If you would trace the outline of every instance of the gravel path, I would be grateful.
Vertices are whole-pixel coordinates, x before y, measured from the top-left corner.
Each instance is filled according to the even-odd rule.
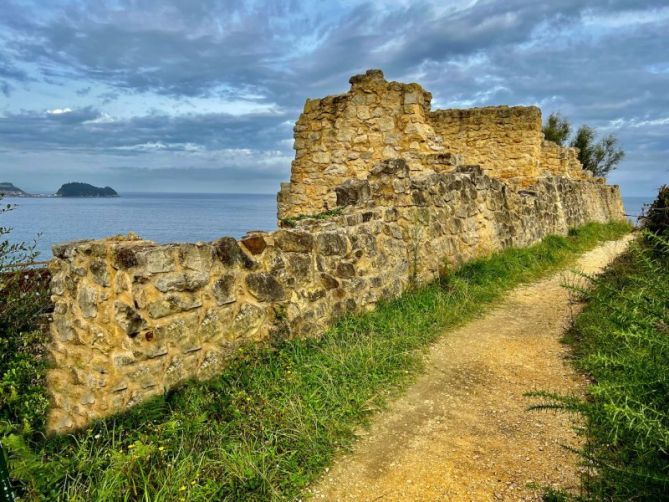
[[[565,360],[566,350],[559,340],[579,306],[570,301],[569,292],[561,285],[578,280],[572,273],[563,271],[539,282],[517,288],[500,304],[483,317],[443,336],[430,350],[426,370],[404,395],[378,415],[350,454],[342,456],[311,491],[314,500],[363,501],[540,500],[541,486],[555,486],[577,491],[579,476],[578,458],[560,445],[578,446],[572,415],[526,410],[535,400],[522,396],[527,391],[542,390],[581,394],[585,386],[585,380],[573,371]],[[627,247],[629,238],[606,243],[582,256],[573,269],[596,274]]]

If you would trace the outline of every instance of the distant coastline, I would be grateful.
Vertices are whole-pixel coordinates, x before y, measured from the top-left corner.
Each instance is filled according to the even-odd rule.
[[[0,195],[10,197],[30,197],[31,195],[13,184],[14,183],[8,182],[0,182]]]
[[[25,198],[74,198],[78,197],[83,198],[98,198],[119,197],[118,192],[109,186],[101,187],[97,187],[87,183],[77,182],[64,183],[56,193],[46,194],[37,194],[29,193],[16,186],[10,182],[0,182],[0,197]]]

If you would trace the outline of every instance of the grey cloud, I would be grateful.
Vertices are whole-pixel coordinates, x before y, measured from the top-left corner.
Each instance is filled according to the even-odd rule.
[[[162,114],[155,114],[120,120],[104,116],[96,109],[90,107],[59,113],[25,111],[0,117],[0,147],[29,150],[40,150],[61,149],[89,152],[94,151],[130,155],[150,151],[152,148],[136,148],[137,145],[163,144],[167,150],[172,145],[198,145],[207,150],[232,149],[251,149],[255,151],[287,149],[282,141],[291,137],[290,129],[282,126],[287,116],[275,114],[251,114],[240,116],[224,114],[196,114],[173,116]],[[185,149],[172,147],[173,151]]]
[[[41,79],[56,85],[71,85],[80,90],[87,87],[110,91],[88,95],[92,106],[54,117],[32,111],[10,113],[0,118],[0,149],[52,150],[148,157],[155,154],[248,149],[260,158],[275,150],[288,157],[290,129],[279,124],[294,121],[305,98],[345,91],[349,75],[373,67],[382,67],[390,79],[416,79],[432,92],[439,105],[540,104],[546,112],[563,111],[577,124],[585,122],[618,134],[628,155],[619,177],[633,186],[632,170],[651,172],[653,181],[666,177],[667,127],[656,122],[669,114],[668,26],[656,21],[607,31],[583,27],[586,20],[604,16],[626,18],[666,6],[666,0],[626,0],[480,1],[465,9],[448,9],[443,2],[320,4],[299,1],[119,0],[113,3],[54,0],[51,10],[7,0],[0,17],[6,43],[0,46],[0,90],[7,96],[14,81]],[[277,104],[282,113],[238,116],[204,113],[173,117],[168,111],[111,122],[102,113],[106,105],[120,102],[124,94],[165,94],[182,99],[197,96]],[[18,69],[24,62],[34,62],[37,74],[26,74]],[[187,161],[183,159],[163,169],[188,169]],[[239,173],[253,179],[247,169]]]
[[[271,15],[286,15],[292,8],[292,2],[261,2],[256,6],[235,2],[203,2],[123,1],[112,7],[102,3],[88,3],[74,4],[46,23],[33,22],[27,31],[23,25],[24,38],[14,44],[24,60],[37,60],[49,75],[67,77],[73,72],[92,80],[105,82],[127,91],[151,91],[187,96],[204,95],[221,85],[231,84],[228,92],[233,92],[240,86],[255,86],[273,73],[266,65],[280,58],[290,49],[287,34],[292,32],[290,25],[279,32],[271,25]]]
[[[0,81],[0,91],[5,97],[9,97],[12,87],[8,82],[4,81]]]
[[[182,96],[208,95],[222,85],[227,98],[244,93],[249,88],[271,100],[290,106],[300,102],[306,92],[329,91],[352,71],[381,66],[389,73],[403,73],[425,61],[443,61],[456,56],[521,43],[529,39],[539,23],[564,24],[577,21],[585,10],[614,12],[641,5],[631,1],[594,1],[586,4],[577,0],[542,2],[515,0],[501,2],[483,1],[464,11],[438,13],[432,4],[414,1],[407,7],[380,7],[376,4],[362,4],[335,20],[323,19],[299,1],[261,1],[252,3],[212,1],[193,2],[154,0],[133,1],[123,0],[112,6],[103,2],[66,3],[67,7],[46,22],[31,21],[27,10],[15,12],[23,21],[7,22],[24,36],[14,42],[14,49],[26,60],[39,60],[46,75],[68,77],[75,73],[85,78],[110,84],[127,92],[151,91]],[[304,54],[293,54],[300,44],[312,44]],[[644,8],[663,5],[659,2],[644,2]],[[313,44],[314,34],[319,34],[319,43]]]
[[[10,82],[14,83],[21,82],[25,82],[29,80],[28,74],[16,67],[14,63],[10,61],[9,56],[3,55],[0,48],[0,91],[5,97],[9,97],[14,87]],[[1,37],[0,42],[2,42]]]
[[[72,110],[69,109],[65,111],[61,110],[55,111],[47,111],[44,117],[49,121],[70,126],[77,125],[100,118],[100,112],[97,110],[89,106],[84,108]],[[35,116],[35,114],[29,113],[27,114],[33,118],[33,123],[36,124],[39,122],[39,116]]]

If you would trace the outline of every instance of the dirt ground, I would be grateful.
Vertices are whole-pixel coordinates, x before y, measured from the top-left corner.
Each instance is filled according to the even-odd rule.
[[[581,395],[585,387],[584,378],[576,374],[565,359],[567,349],[558,341],[579,307],[571,301],[569,292],[561,285],[579,280],[567,270],[539,282],[517,288],[499,305],[481,318],[443,336],[430,350],[426,370],[404,395],[373,419],[371,427],[362,433],[352,452],[342,457],[310,491],[314,500],[347,501],[432,501],[540,500],[543,486],[552,486],[577,491],[579,483],[579,459],[561,445],[578,446],[574,417],[563,413],[526,410],[536,399],[522,395],[531,390],[545,390]],[[628,239],[607,243],[584,255],[572,269],[592,274],[598,272],[627,247]]]

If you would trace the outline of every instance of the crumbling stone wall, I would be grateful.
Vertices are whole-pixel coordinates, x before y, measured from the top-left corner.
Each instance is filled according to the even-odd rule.
[[[553,173],[558,174],[576,179],[590,177],[589,171],[584,171],[582,165],[578,159],[578,149],[570,147],[562,147],[553,142],[543,140],[541,146],[541,164],[543,168]]]
[[[238,345],[287,336],[312,336],[322,332],[337,316],[372,308],[380,298],[396,297],[413,281],[421,282],[435,278],[447,264],[455,264],[511,246],[526,246],[551,233],[562,233],[586,222],[624,218],[618,188],[556,176],[543,178],[530,190],[516,191],[474,166],[462,166],[449,173],[412,173],[407,162],[399,159],[379,162],[365,180],[349,180],[335,189],[342,213],[327,220],[305,220],[271,233],[253,232],[238,241],[229,237],[205,244],[155,244],[133,236],[71,243],[54,248],[52,292],[55,305],[51,350],[54,366],[48,377],[52,403],[49,424],[50,430],[64,431],[128,407],[189,378],[207,378],[217,374]]]
[[[430,114],[430,120],[435,130],[441,137],[447,151],[463,155],[465,162],[479,164],[492,176],[508,180],[517,180],[521,184],[530,184],[539,176],[542,138],[541,129],[541,111],[536,107],[511,107],[501,106],[458,110],[460,109],[436,110]]]
[[[322,213],[336,206],[335,187],[348,179],[366,177],[373,165],[383,159],[403,158],[412,169],[422,170],[424,156],[444,151],[439,139],[428,122],[431,94],[418,85],[386,81],[381,70],[370,70],[366,74],[351,77],[351,90],[347,94],[306,101],[305,107],[294,128],[294,140],[295,158],[292,164],[290,184],[283,184],[278,199],[279,218]],[[449,157],[444,160],[449,167]]]
[[[332,209],[336,204],[334,188],[348,178],[365,179],[375,164],[384,159],[403,158],[413,171],[449,172],[459,163],[478,164],[489,175],[522,187],[532,185],[543,174],[559,174],[577,179],[588,178],[588,173],[582,170],[574,149],[565,148],[543,140],[541,112],[537,107],[505,106],[468,109],[431,110],[431,94],[418,85],[386,81],[381,70],[370,70],[365,74],[352,77],[350,90],[345,94],[307,101],[295,127],[295,159],[292,166],[290,183],[283,184],[278,197],[278,214],[280,219],[304,215],[313,215]]]
[[[51,407],[48,426],[51,431],[66,431],[133,405],[190,378],[209,378],[219,373],[238,346],[284,337],[317,336],[340,316],[373,308],[380,299],[397,297],[411,284],[432,280],[447,267],[512,246],[527,246],[550,234],[561,234],[586,222],[624,219],[619,190],[583,175],[572,151],[541,141],[539,111],[532,108],[499,108],[457,112],[430,112],[430,95],[416,84],[387,83],[379,71],[352,78],[352,90],[345,95],[309,101],[295,128],[295,157],[290,184],[285,184],[279,197],[280,215],[293,216],[337,208],[327,219],[300,219],[273,232],[251,232],[239,240],[227,236],[210,243],[159,245],[133,235],[56,245],[50,267],[54,307],[50,351],[53,365],[48,374]],[[483,165],[464,165],[469,158]]]

